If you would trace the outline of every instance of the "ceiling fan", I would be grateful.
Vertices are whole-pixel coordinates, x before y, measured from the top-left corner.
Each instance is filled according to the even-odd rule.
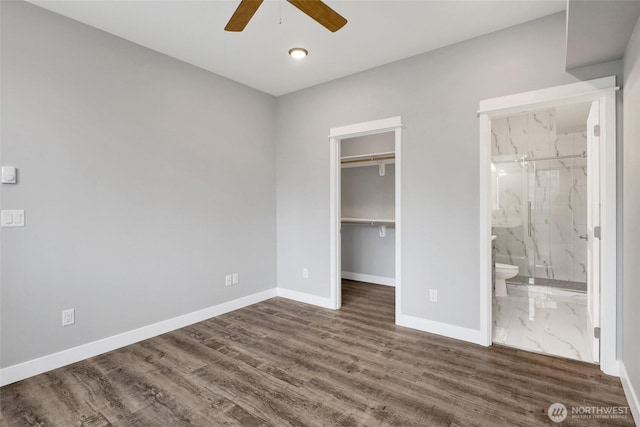
[[[320,0],[286,0],[330,31],[335,32],[344,26],[348,21]],[[240,4],[225,27],[225,31],[239,32],[243,30],[251,19],[263,0],[241,0]]]

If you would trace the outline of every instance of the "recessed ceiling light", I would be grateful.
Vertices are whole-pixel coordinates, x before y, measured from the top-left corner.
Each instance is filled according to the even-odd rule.
[[[294,58],[299,59],[306,57],[308,55],[308,51],[306,49],[297,47],[289,50],[288,54]]]

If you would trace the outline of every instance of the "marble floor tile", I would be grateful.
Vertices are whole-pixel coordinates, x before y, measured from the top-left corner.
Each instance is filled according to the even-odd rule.
[[[499,298],[493,297],[493,343],[586,362],[593,362],[591,338],[587,331],[587,297],[586,293],[541,286],[508,285],[508,296]]]

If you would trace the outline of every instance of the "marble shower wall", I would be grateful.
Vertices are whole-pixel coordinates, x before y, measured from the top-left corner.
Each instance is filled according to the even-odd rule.
[[[492,121],[492,159],[496,169],[492,172],[493,200],[493,229],[496,236],[497,261],[519,266],[521,276],[586,282],[587,241],[579,237],[587,234],[586,224],[587,218],[587,158],[503,163],[499,161],[520,159],[525,155],[530,158],[552,157],[584,153],[587,149],[586,132],[556,134],[555,115],[553,109],[534,113],[518,115]],[[531,215],[531,235],[529,238],[529,215]]]

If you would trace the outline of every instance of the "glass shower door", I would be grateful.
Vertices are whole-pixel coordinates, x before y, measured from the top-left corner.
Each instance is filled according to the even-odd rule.
[[[531,171],[532,167],[512,156],[509,160],[504,158],[494,160],[495,170],[493,174],[495,181],[495,188],[492,224],[494,232],[497,236],[496,245],[496,262],[513,265],[519,268],[519,276],[510,280],[521,280],[522,276],[529,276],[530,271],[534,271],[534,261],[532,256],[534,249],[531,237],[533,224],[530,220],[532,208],[530,192],[535,192],[535,186],[531,186],[530,182],[535,173]]]

